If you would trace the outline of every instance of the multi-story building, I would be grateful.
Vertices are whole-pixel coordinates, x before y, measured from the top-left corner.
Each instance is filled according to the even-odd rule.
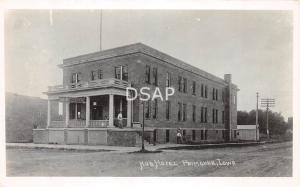
[[[230,74],[224,75],[224,80],[143,44],[139,43],[130,45],[66,59],[59,66],[63,71],[63,85],[49,87],[46,93],[48,97],[48,121],[46,129],[38,129],[34,131],[35,143],[97,144],[118,145],[135,145],[139,138],[142,123],[144,120],[147,141],[161,143],[176,142],[176,133],[179,127],[186,142],[229,141],[236,139],[237,117],[237,86],[232,83]],[[131,101],[126,100],[126,91],[127,86],[139,90],[143,87],[149,87],[151,95],[157,87],[165,96],[165,87],[174,87],[175,93],[167,100],[156,99],[142,102],[138,99]],[[117,115],[122,112],[122,123],[124,128],[117,128]],[[53,107],[58,107],[58,114],[53,113]]]

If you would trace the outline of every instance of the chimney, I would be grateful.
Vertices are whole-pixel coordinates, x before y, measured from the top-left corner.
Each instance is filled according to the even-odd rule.
[[[224,79],[226,83],[231,83],[232,79],[232,75],[230,74],[224,74]]]

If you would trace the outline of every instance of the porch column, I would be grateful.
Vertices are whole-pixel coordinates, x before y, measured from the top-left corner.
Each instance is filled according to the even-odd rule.
[[[66,116],[65,123],[66,128],[67,128],[69,124],[70,112],[70,100],[68,97],[65,102],[66,110],[66,114],[65,118]]]
[[[131,127],[131,114],[132,104],[131,103],[132,101],[127,100],[127,127]]]
[[[90,96],[87,96],[86,99],[86,128],[89,127],[90,119]]]
[[[52,100],[48,99],[48,108],[47,113],[48,111],[47,116],[47,128],[49,128],[51,123],[51,101]]]
[[[109,127],[113,127],[114,125],[113,126],[114,120],[114,96],[113,94],[109,94]]]

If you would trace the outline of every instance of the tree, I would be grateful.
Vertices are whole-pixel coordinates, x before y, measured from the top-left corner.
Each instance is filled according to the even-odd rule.
[[[269,127],[270,135],[281,135],[285,133],[288,126],[286,122],[285,123],[284,118],[281,113],[280,113],[269,111]],[[251,110],[250,112],[242,111],[238,111],[237,115],[237,121],[239,125],[255,125],[256,121],[256,110]],[[260,110],[258,110],[258,121],[261,134],[262,133],[266,133],[267,128],[266,119],[267,114],[266,111]]]

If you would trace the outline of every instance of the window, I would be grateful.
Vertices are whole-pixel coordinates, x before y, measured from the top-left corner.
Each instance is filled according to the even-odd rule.
[[[76,77],[77,77],[76,73],[73,73],[71,77],[71,83],[76,83]]]
[[[115,67],[115,78],[117,79],[121,79],[121,66],[117,66],[119,67]]]
[[[166,87],[170,87],[171,85],[171,76],[169,72],[167,72],[166,83]]]
[[[166,143],[168,143],[170,138],[170,130],[166,130]]]
[[[150,84],[150,66],[146,65],[145,79],[145,82],[149,84]]]
[[[103,70],[99,69],[96,71],[91,71],[91,80],[102,79],[103,77],[102,71]]]
[[[215,109],[212,109],[212,115],[213,113],[212,118],[213,118],[212,122],[215,123]]]
[[[146,110],[145,114],[145,118],[148,119],[150,118],[150,113],[151,109],[150,111],[151,107],[151,103],[149,99],[146,103],[145,101],[145,110]]]
[[[208,89],[206,85],[205,86],[205,94],[204,92],[205,96],[204,94],[205,98],[207,98],[207,89]]]
[[[222,111],[222,122],[224,125],[225,121],[225,113],[226,112]]]
[[[180,76],[178,76],[178,91],[181,92],[182,90],[182,77]]]
[[[200,120],[202,124],[204,121],[204,107],[201,107],[201,119]]]
[[[216,108],[215,113],[215,123],[218,123],[218,110]]]
[[[187,136],[186,135],[186,130],[183,130],[183,137]]]
[[[187,79],[185,78],[183,78],[183,92],[186,93],[187,93]]]
[[[179,101],[178,106],[178,121],[182,121],[181,120],[182,116],[181,118],[182,110],[182,105]]]
[[[158,84],[157,70],[157,68],[153,68],[153,76],[154,80],[153,85],[157,86]]]
[[[72,73],[71,78],[71,83],[79,83],[81,80],[81,73]]]
[[[187,105],[185,104],[183,104],[183,121],[186,121],[186,117],[187,113],[186,114]]]
[[[238,137],[237,136],[237,132],[238,131],[234,130],[234,138]]]
[[[218,100],[218,89],[214,88],[213,89],[213,100]]]
[[[128,81],[128,66],[122,66],[122,80],[127,81]]]
[[[91,71],[91,80],[95,80],[96,78],[96,71]]]
[[[153,110],[154,108],[153,114],[153,118],[156,119],[157,117],[158,103],[157,101],[159,100],[155,99],[154,102],[154,106]]]
[[[194,130],[192,130],[192,140],[195,141],[196,137],[196,131]]]
[[[204,110],[204,122],[207,123],[207,107],[205,107]]]
[[[193,81],[192,88],[192,95],[196,95],[196,83],[197,82]]]
[[[204,133],[202,129],[201,131],[201,140],[205,139],[204,138]]]
[[[217,109],[213,109],[213,123],[218,123],[218,110]]]
[[[98,69],[98,79],[102,79],[103,77],[102,69]]]
[[[166,101],[166,119],[169,120],[170,118],[170,101]]]
[[[193,115],[192,113],[193,122],[197,121],[196,120],[196,106],[195,105],[191,106],[193,107]]]
[[[222,130],[222,138],[225,139],[225,130]]]
[[[128,66],[117,66],[119,67],[115,67],[115,78],[118,79],[126,81],[128,81]]]
[[[204,97],[204,86],[205,85],[201,84],[201,97]]]
[[[204,137],[205,140],[207,140],[207,130],[205,130]]]
[[[237,96],[233,95],[233,104],[236,104],[236,97]]]

